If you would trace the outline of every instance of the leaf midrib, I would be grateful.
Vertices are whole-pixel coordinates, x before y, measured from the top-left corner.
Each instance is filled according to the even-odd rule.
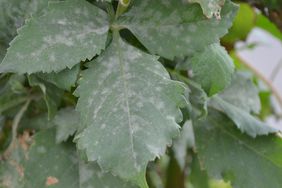
[[[124,68],[121,48],[120,44],[120,40],[122,40],[119,35],[120,34],[117,34],[113,37],[117,37],[113,39],[117,43],[118,49],[118,59],[119,63],[120,71],[122,75],[123,87],[124,88],[125,100],[127,112],[128,126],[129,130],[130,144],[132,156],[134,160],[134,162],[136,162],[136,158],[134,153],[134,144],[133,135],[131,134],[133,131],[131,119],[131,113],[129,105],[128,92],[128,86],[126,78],[126,76]],[[117,30],[116,32],[118,32]]]

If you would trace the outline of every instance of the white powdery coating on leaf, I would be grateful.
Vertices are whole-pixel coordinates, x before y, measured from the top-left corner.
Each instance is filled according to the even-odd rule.
[[[109,170],[123,178],[130,179],[144,171],[148,162],[156,157],[160,157],[165,151],[167,145],[171,144],[171,139],[177,135],[179,131],[179,127],[176,122],[181,120],[182,115],[177,105],[183,102],[182,95],[185,89],[180,83],[170,80],[169,76],[164,67],[157,61],[157,57],[146,54],[130,46],[124,42],[118,37],[114,36],[113,42],[103,55],[93,62],[88,70],[84,71],[82,75],[83,79],[80,83],[80,85],[76,92],[80,97],[78,102],[77,109],[81,114],[85,127],[75,138],[81,150],[85,150],[89,161],[97,161],[103,170]]]

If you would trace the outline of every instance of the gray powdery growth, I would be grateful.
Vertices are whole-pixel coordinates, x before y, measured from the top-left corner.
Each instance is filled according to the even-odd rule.
[[[109,27],[107,15],[104,11],[92,5],[84,0],[69,0],[71,1],[50,2],[46,13],[41,16],[32,18],[18,31],[18,35],[11,43],[6,56],[0,66],[0,72],[11,72],[26,73],[60,71],[67,67],[71,68],[76,64],[85,59],[90,59],[97,54],[99,54],[101,50],[105,48],[105,44]]]
[[[176,122],[182,121],[182,114],[179,108],[180,105],[184,105],[184,99],[183,95],[185,88],[180,82],[172,81],[163,66],[157,61],[157,57],[147,54],[123,42],[119,36],[115,36],[111,46],[95,61],[91,62],[89,69],[83,72],[81,81],[76,93],[80,98],[78,102],[77,109],[81,114],[81,119],[84,129],[77,135],[75,139],[78,144],[78,148],[86,151],[88,160],[93,161],[97,160],[102,169],[109,170],[123,178],[132,180],[141,174],[144,175],[147,163],[165,152],[166,146],[171,143],[171,139],[177,135],[179,131],[179,126]]]

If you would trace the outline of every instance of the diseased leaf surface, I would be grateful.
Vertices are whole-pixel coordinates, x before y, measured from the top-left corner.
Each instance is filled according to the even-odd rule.
[[[49,129],[41,132],[35,135],[33,142],[29,150],[28,155],[28,159],[24,163],[24,188],[39,187],[66,188],[64,187],[73,188],[79,188],[78,160],[75,149],[72,145],[68,144],[64,144],[56,145],[55,140],[55,129]]]
[[[220,113],[210,110],[208,118],[204,121],[197,121],[194,127],[198,154],[201,162],[206,168],[210,176],[217,179],[221,179],[223,178],[228,181],[231,181],[232,187],[237,188],[251,188],[255,187],[259,188],[272,187],[280,187],[282,183],[282,162],[281,158],[282,152],[282,142],[281,138],[274,135],[268,136],[261,136],[254,139],[243,134],[234,127],[232,122],[227,117]]]
[[[220,15],[221,9],[223,6],[225,2],[225,0],[188,0],[189,2],[194,3],[198,3],[200,4],[203,11],[203,12],[207,18],[212,18],[213,16],[217,18],[218,19],[222,18],[221,17]]]
[[[152,1],[148,0],[135,0],[131,8],[118,22],[123,26],[129,29],[151,53],[160,55],[171,60],[175,57],[182,57],[186,55],[190,55],[197,51],[201,51],[205,47],[210,44],[218,42],[220,37],[227,33],[228,28],[229,28],[236,13],[237,7],[229,1],[226,2],[222,12],[222,20],[217,20],[214,18],[208,19],[203,15],[202,11],[198,5],[186,3],[180,0],[174,1],[170,1],[156,0]]]
[[[28,159],[24,163],[24,188],[39,187],[47,187],[64,188],[68,187],[73,188],[86,188],[90,187],[97,188],[109,188],[113,187],[118,188],[137,188],[108,173],[102,173],[98,165],[94,163],[86,163],[78,158],[74,145],[67,143],[56,144],[56,136],[55,129],[49,129],[47,130],[41,131],[34,136],[33,141],[28,153]]]
[[[145,173],[147,163],[165,152],[166,146],[171,143],[171,139],[179,134],[179,126],[176,122],[182,121],[182,115],[179,106],[184,104],[184,100],[183,96],[185,88],[180,82],[172,81],[163,66],[157,61],[157,57],[147,54],[127,44],[115,33],[114,40],[107,50],[96,60],[90,63],[90,68],[82,73],[82,79],[76,93],[80,97],[78,102],[77,109],[81,114],[81,118],[84,130],[76,135],[79,150],[85,150],[89,161],[97,161],[103,170],[109,170],[123,178],[133,180]]]
[[[32,18],[18,31],[18,35],[11,43],[11,45],[3,61],[0,65],[0,72],[34,73],[42,71],[43,72],[60,71],[66,68],[66,67],[71,68],[76,64],[86,59],[90,59],[104,49],[107,36],[107,32],[109,28],[107,14],[102,10],[89,3],[84,0],[70,0],[66,1],[50,2],[46,13],[41,16]]]

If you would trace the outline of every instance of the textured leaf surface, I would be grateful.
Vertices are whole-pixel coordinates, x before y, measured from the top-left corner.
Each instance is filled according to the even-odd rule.
[[[273,133],[278,132],[278,129],[270,126],[262,122],[244,110],[241,109],[225,101],[219,97],[215,96],[209,101],[209,105],[219,110],[224,112],[229,118],[233,120],[236,126],[244,133],[244,132],[249,135],[253,137],[255,137],[258,135],[266,135],[270,133]]]
[[[73,69],[64,69],[63,71],[56,73],[38,73],[37,76],[45,80],[46,81],[51,83],[55,85],[59,88],[66,90],[70,90],[75,84],[78,78],[78,76],[80,69],[79,65],[77,65],[72,68]]]
[[[231,25],[237,9],[235,5],[229,1],[226,2],[222,12],[222,20],[216,20],[215,18],[209,19],[202,15],[202,11],[198,5],[186,3],[180,0],[174,1],[170,1],[156,0],[152,1],[148,0],[135,0],[130,10],[119,20],[120,24],[129,29],[141,42],[150,52],[171,59],[175,57],[181,57],[185,55],[190,55],[197,51],[201,50],[208,45],[219,41],[219,38],[226,34],[228,29]]]
[[[261,108],[260,100],[258,90],[251,79],[247,78],[247,76],[242,73],[236,73],[229,87],[224,90],[224,92],[219,94],[220,97],[225,101],[237,107],[250,113],[252,112],[258,114]]]
[[[136,188],[136,187],[124,182],[118,178],[108,173],[103,174],[97,164],[93,163],[86,163],[78,159],[75,148],[71,143],[66,143],[56,144],[56,136],[55,129],[50,129],[37,133],[34,137],[32,146],[30,148],[28,155],[28,160],[24,164],[25,174],[24,175],[25,188],[38,187],[47,187],[64,188],[68,187],[73,188],[109,188],[113,187],[118,188]]]
[[[59,143],[68,139],[68,137],[73,135],[80,125],[80,118],[78,112],[76,112],[73,108],[69,107],[61,110],[57,113],[54,119],[54,123],[57,125],[56,138],[56,142]]]
[[[125,182],[109,173],[102,173],[98,165],[94,163],[90,163],[86,164],[84,162],[80,162],[79,170],[80,176],[80,188],[86,188],[90,187],[97,188],[138,188],[138,187]]]
[[[167,145],[171,143],[171,139],[178,134],[179,125],[175,122],[181,121],[182,115],[179,106],[183,104],[184,100],[182,95],[185,89],[180,82],[172,81],[163,66],[157,61],[157,57],[146,54],[125,43],[116,34],[111,45],[97,61],[91,62],[89,69],[83,72],[81,81],[76,94],[80,96],[77,108],[81,114],[81,118],[84,128],[76,137],[79,149],[85,149],[89,161],[93,161],[97,160],[102,169],[106,170],[110,170],[114,173],[126,179],[133,179],[145,172],[147,162],[164,153]]]
[[[231,82],[234,69],[233,61],[232,60],[225,49],[218,44],[213,44],[206,47],[203,52],[195,53],[195,55],[184,64],[186,65],[182,65],[182,68],[186,67],[191,72],[192,80],[198,82],[207,93],[210,96],[217,93],[227,87]]]
[[[66,188],[64,187],[73,188],[79,188],[78,160],[76,156],[76,152],[74,147],[69,144],[64,144],[56,145],[55,140],[55,129],[48,129],[50,130],[42,131],[35,136],[32,144],[28,153],[28,158],[24,165],[25,172],[24,177],[24,188],[39,187],[47,187]]]
[[[43,72],[60,71],[67,67],[71,68],[82,60],[90,59],[101,51],[105,46],[108,28],[107,14],[103,11],[92,5],[84,0],[68,0],[70,1],[52,2],[49,3],[48,10],[44,15],[30,19],[18,32],[18,36],[13,40],[3,61],[0,65],[0,72],[6,72],[31,73],[42,71]]]
[[[221,9],[225,2],[225,0],[188,0],[189,2],[194,3],[199,3],[201,5],[203,12],[207,18],[212,18],[214,16],[218,19],[222,18],[221,17],[220,15]]]
[[[4,58],[4,56],[9,45],[9,43],[17,33],[17,29],[23,25],[25,20],[31,16],[31,14],[37,14],[43,10],[45,6],[46,8],[49,0],[0,0],[0,53],[0,61],[2,61],[2,54]]]
[[[281,138],[274,136],[262,136],[255,139],[251,138],[246,135],[242,134],[234,128],[233,124],[230,120],[220,113],[210,110],[209,113],[210,114],[206,121],[198,121],[194,127],[198,153],[201,161],[205,166],[210,176],[219,179],[223,178],[231,181],[232,187],[237,188],[251,188],[255,187],[259,188],[272,187],[280,187],[282,183],[282,162],[281,158],[282,154],[282,142]]]
[[[14,149],[9,157],[9,159],[5,160],[0,159],[0,187],[3,188],[22,188],[23,186],[22,187],[23,180],[24,170],[22,165],[21,162],[24,157],[24,153],[18,142],[16,142],[16,147],[15,145]]]

